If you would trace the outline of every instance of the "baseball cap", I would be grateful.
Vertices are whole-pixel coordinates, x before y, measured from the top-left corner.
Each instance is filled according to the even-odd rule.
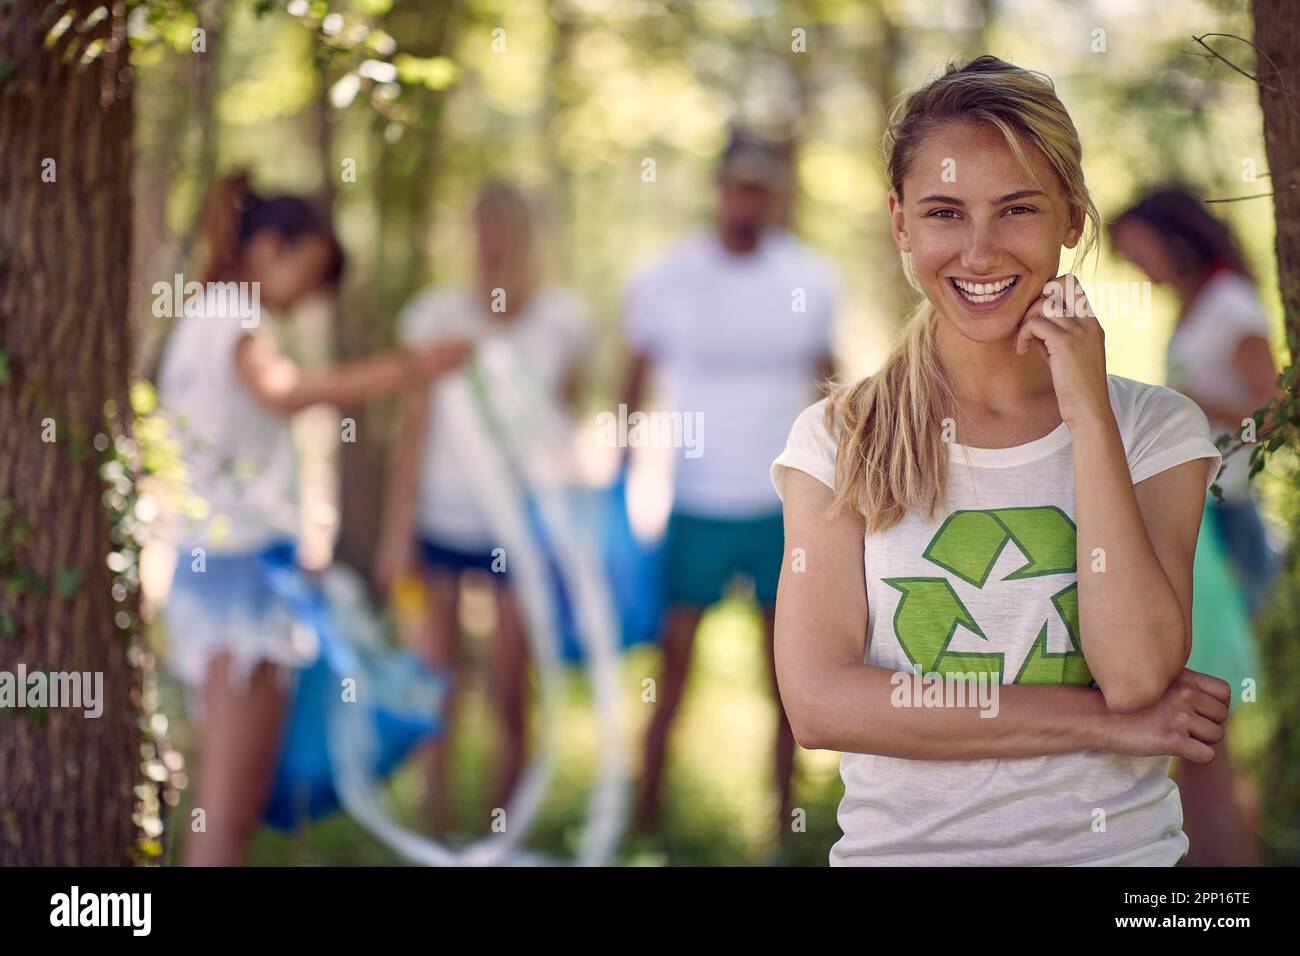
[[[733,129],[721,159],[718,171],[719,178],[735,182],[742,182],[772,187],[780,183],[785,173],[785,160],[776,144],[749,131]]]

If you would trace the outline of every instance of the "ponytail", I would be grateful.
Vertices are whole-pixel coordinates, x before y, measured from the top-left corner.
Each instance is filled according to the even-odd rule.
[[[217,180],[210,186],[200,214],[198,229],[205,256],[205,264],[201,272],[201,281],[205,283],[227,279],[237,272],[242,254],[242,226],[244,214],[250,199],[256,199],[250,192],[248,173],[241,169],[229,173]]]
[[[949,450],[939,424],[952,413],[952,395],[938,358],[935,339],[938,317],[932,305],[924,299],[908,324],[903,338],[890,354],[881,370],[852,386],[832,390],[825,409],[826,429],[841,436],[835,468],[835,496],[830,509],[833,515],[849,508],[863,515],[867,534],[882,532],[899,522],[909,510],[918,510],[930,518],[947,497]]]

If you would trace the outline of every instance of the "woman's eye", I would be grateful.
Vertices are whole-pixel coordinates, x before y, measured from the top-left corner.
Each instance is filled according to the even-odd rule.
[[[949,219],[953,219],[958,218],[957,211],[949,208],[942,208],[934,210],[928,214],[929,217],[933,217]]]
[[[1015,206],[1007,208],[1006,212],[1014,214],[1018,214],[1031,213],[1035,211],[1033,207],[1023,206]]]

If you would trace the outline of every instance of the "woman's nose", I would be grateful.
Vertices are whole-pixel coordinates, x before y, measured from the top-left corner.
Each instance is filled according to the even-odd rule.
[[[962,257],[963,267],[976,274],[992,271],[1000,259],[1000,254],[989,229],[977,225],[972,227]]]

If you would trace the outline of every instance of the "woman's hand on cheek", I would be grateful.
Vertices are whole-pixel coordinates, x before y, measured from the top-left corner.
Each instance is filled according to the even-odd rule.
[[[1049,283],[1023,316],[1016,337],[1016,352],[1023,355],[1036,344],[1049,366],[1062,420],[1072,429],[1081,424],[1111,419],[1103,330],[1092,311],[1081,286],[1073,275],[1067,273]]]

